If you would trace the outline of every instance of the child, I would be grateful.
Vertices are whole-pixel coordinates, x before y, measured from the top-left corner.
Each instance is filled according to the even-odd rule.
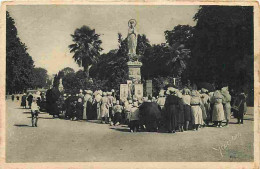
[[[39,112],[39,107],[36,102],[37,99],[35,98],[33,98],[33,101],[31,105],[31,109],[32,121],[32,127],[37,127],[38,116]]]
[[[130,121],[129,125],[130,129],[130,132],[136,132],[139,128],[139,112],[138,103],[136,102],[134,102],[133,106],[130,110]]]

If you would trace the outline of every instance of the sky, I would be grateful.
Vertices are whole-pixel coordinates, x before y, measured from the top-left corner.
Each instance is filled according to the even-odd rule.
[[[70,67],[77,71],[80,69],[73,59],[73,53],[70,53],[68,46],[73,43],[70,35],[74,33],[75,29],[79,28],[84,25],[96,30],[96,33],[101,34],[100,38],[102,42],[103,53],[109,52],[110,50],[119,48],[118,47],[117,33],[121,33],[124,39],[127,35],[128,27],[128,21],[131,19],[137,19],[137,32],[140,34],[145,34],[149,40],[151,44],[156,44],[165,43],[164,31],[171,30],[178,25],[189,25],[194,26],[195,24],[193,17],[198,10],[200,6],[147,6],[113,5],[16,5],[14,6],[7,6],[7,10],[15,21],[18,32],[18,35],[23,43],[25,43],[28,48],[28,52],[32,57],[36,67],[42,67],[46,69],[49,75],[55,74],[60,70],[66,67]]]

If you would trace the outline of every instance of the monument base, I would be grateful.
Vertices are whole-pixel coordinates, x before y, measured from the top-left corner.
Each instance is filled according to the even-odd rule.
[[[127,61],[128,69],[128,75],[129,79],[128,77],[129,80],[134,80],[132,81],[135,83],[140,83],[141,81],[141,71],[140,69],[142,65],[142,63],[138,61],[133,61],[135,62],[130,61],[128,63]],[[138,81],[136,82],[134,82],[134,81]]]

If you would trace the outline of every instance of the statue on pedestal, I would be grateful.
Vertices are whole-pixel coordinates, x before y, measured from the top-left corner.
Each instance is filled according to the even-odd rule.
[[[128,42],[128,50],[129,60],[132,61],[135,59],[136,55],[137,39],[137,35],[138,35],[136,31],[135,27],[137,23],[135,19],[130,19],[128,23],[129,28],[128,30],[128,34],[127,38]]]

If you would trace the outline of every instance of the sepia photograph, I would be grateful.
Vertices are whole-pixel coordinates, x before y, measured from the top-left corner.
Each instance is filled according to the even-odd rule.
[[[256,147],[255,138],[257,120],[254,107],[258,108],[254,96],[256,88],[255,83],[255,37],[256,25],[254,16],[256,5],[217,5],[191,4],[187,5],[161,4],[151,5],[145,4],[32,4],[20,4],[6,3],[3,15],[5,30],[5,55],[4,59],[5,66],[3,95],[5,108],[4,116],[5,144],[4,162],[10,164],[20,163],[93,162],[249,162],[254,164]]]

